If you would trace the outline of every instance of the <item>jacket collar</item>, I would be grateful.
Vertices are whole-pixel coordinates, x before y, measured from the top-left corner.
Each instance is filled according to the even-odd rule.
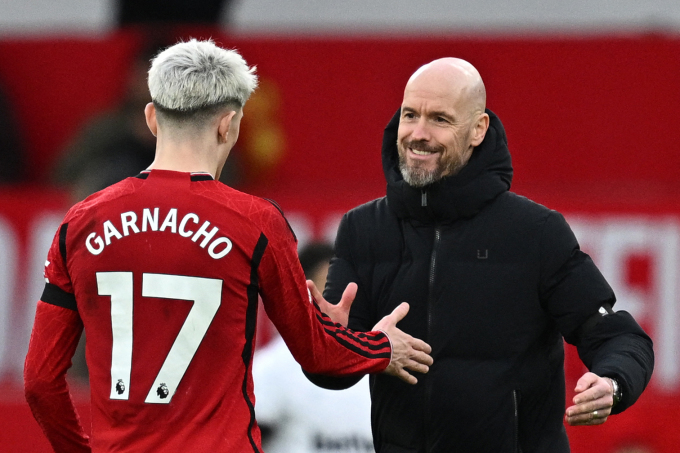
[[[413,188],[404,181],[398,167],[397,133],[401,111],[397,111],[385,129],[382,148],[383,169],[387,182],[387,197],[389,206],[401,218],[412,218],[425,223],[446,222],[474,216],[488,203],[510,188],[513,171],[505,131],[502,124],[496,115],[487,109],[490,119],[490,126],[482,143],[475,148],[468,163],[458,174],[447,177],[423,188]]]

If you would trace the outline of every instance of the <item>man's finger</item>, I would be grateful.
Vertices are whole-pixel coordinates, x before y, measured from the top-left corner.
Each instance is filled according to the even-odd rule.
[[[412,346],[415,350],[421,351],[427,354],[429,354],[433,351],[430,345],[422,340],[413,337]]]
[[[414,363],[418,363],[428,367],[432,365],[433,364],[433,360],[431,356],[424,352],[418,351],[416,351],[411,358],[411,359]]]
[[[307,287],[315,301],[318,303],[323,299],[322,295],[315,285],[313,281],[311,280],[306,280]]]
[[[583,375],[577,382],[575,389],[575,391],[579,393],[585,391],[597,382],[598,376],[593,373],[588,372]]]
[[[426,374],[429,370],[429,366],[426,365],[421,362],[413,360],[411,360],[404,368],[408,369],[409,370],[423,374]]]
[[[402,368],[397,371],[397,377],[412,385],[416,385],[418,381],[416,377],[407,372],[406,370]]]
[[[350,282],[347,286],[343,293],[340,302],[337,304],[344,310],[349,311],[350,308],[356,296],[358,290],[358,286],[356,283]]]

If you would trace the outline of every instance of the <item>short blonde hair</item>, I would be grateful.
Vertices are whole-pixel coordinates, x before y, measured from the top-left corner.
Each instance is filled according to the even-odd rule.
[[[258,80],[255,74],[255,67],[249,67],[238,52],[221,48],[215,45],[212,40],[201,41],[192,39],[186,42],[180,42],[162,51],[153,59],[148,75],[148,84],[151,97],[157,108],[179,114],[190,114],[234,104],[239,108],[243,106],[257,86]]]

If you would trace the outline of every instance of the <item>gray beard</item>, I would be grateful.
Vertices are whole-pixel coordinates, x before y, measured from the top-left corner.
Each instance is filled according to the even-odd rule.
[[[399,162],[399,169],[405,182],[409,185],[416,188],[421,188],[433,183],[442,178],[442,169],[438,167],[433,170],[427,170],[419,168],[413,168],[408,166],[404,159],[400,155]]]
[[[448,176],[456,175],[465,165],[458,159],[445,163],[440,162],[434,170],[427,170],[420,168],[409,167],[404,156],[399,152],[399,170],[405,182],[415,188],[421,188],[438,181],[443,178],[443,173],[449,169]]]
[[[444,147],[431,147],[421,143],[415,142],[407,142],[403,144],[397,142],[399,169],[405,182],[415,188],[421,188],[433,183],[442,179],[444,173],[448,173],[448,176],[455,175],[464,167],[467,162],[462,162],[459,155],[449,156],[448,160],[441,157],[435,169],[429,170],[417,167],[410,167],[407,163],[405,147],[412,147],[416,149],[433,152],[442,151]]]

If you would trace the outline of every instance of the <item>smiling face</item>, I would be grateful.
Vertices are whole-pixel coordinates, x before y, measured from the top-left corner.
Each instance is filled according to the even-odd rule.
[[[411,78],[407,84],[402,105],[397,142],[400,170],[405,181],[413,187],[423,187],[449,175],[455,175],[468,161],[475,147],[481,143],[488,127],[488,116],[484,111],[485,96],[483,85],[477,71],[468,63],[461,60],[447,58],[433,62],[419,69]]]

